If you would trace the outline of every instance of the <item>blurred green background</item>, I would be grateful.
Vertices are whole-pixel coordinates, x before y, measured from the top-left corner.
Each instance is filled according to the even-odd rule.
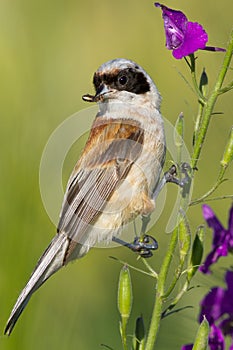
[[[1,226],[0,263],[0,331],[2,332],[14,302],[40,256],[55,232],[55,227],[50,221],[41,201],[39,183],[39,164],[44,147],[52,131],[70,115],[88,106],[80,99],[83,94],[92,91],[92,75],[99,65],[110,59],[121,57],[133,59],[144,67],[155,81],[163,97],[162,111],[165,117],[174,124],[179,113],[183,110],[185,117],[185,140],[191,152],[192,128],[197,109],[197,102],[194,94],[180,75],[184,74],[189,81],[190,79],[184,60],[176,61],[166,49],[160,9],[156,9],[151,1],[117,0],[86,1],[36,0],[0,0],[0,67],[1,165],[0,178],[1,190],[0,213]],[[5,350],[54,349],[100,349],[101,342],[116,349],[121,349],[118,327],[119,317],[116,304],[117,284],[120,265],[109,258],[109,254],[138,265],[135,255],[123,248],[110,249],[94,249],[83,259],[60,271],[39,290],[33,297],[10,338],[0,336],[0,348]],[[169,317],[162,322],[157,349],[180,349],[181,345],[193,340],[197,324],[198,304],[200,299],[214,283],[222,284],[223,267],[231,263],[230,258],[225,258],[210,277],[199,276],[195,282],[203,287],[191,291],[179,306],[191,304],[194,308]],[[195,181],[194,198],[209,189],[216,179],[219,163],[232,123],[232,94],[228,93],[220,98],[215,110],[225,113],[213,117]],[[168,0],[166,5],[183,11],[191,20],[200,22],[209,34],[209,45],[225,47],[232,25],[233,0],[209,1]],[[134,298],[132,320],[129,325],[129,334],[133,333],[133,320],[142,313],[148,326],[153,303],[154,281],[132,271]],[[198,74],[205,66],[210,82],[210,89],[214,82],[223,57],[222,53],[198,52]],[[160,248],[151,260],[151,264],[156,268],[164,255],[169,236],[163,233],[166,226],[168,210],[165,209],[153,231],[159,241]],[[226,225],[230,199],[211,204]],[[203,222],[200,205],[189,210],[190,223],[193,229]],[[229,194],[232,190],[232,166],[227,173],[229,181],[223,184],[216,194]],[[75,163],[77,157],[74,153],[65,169],[65,179]],[[169,187],[168,191],[175,197],[177,189]],[[211,233],[208,229],[207,252],[210,245]]]

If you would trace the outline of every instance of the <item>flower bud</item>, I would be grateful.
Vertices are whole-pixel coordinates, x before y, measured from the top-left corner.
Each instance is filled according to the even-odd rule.
[[[136,350],[140,350],[144,348],[145,340],[145,328],[143,318],[142,316],[141,316],[137,318],[136,323],[135,334],[133,338],[133,349]]]
[[[118,289],[118,309],[120,313],[121,317],[126,323],[130,315],[132,304],[132,298],[133,300],[132,292],[132,288],[130,274],[128,267],[126,265],[122,267],[119,278]]]
[[[192,253],[188,267],[188,269],[187,278],[189,282],[195,274],[199,267],[201,263],[203,254],[203,244],[205,235],[205,231],[204,226],[199,226],[193,243],[192,249]]]
[[[225,149],[221,162],[220,162],[222,167],[225,168],[226,168],[233,159],[233,128],[232,126],[228,140],[228,142],[225,148]]]
[[[208,345],[209,326],[209,324],[206,318],[204,317],[202,322],[199,327],[192,350],[206,350]]]
[[[200,80],[199,88],[204,97],[206,96],[206,88],[208,85],[208,78],[204,68],[201,75]]]

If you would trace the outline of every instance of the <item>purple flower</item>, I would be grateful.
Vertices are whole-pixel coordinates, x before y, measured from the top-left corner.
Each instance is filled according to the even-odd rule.
[[[225,49],[214,47],[210,47],[206,46],[208,39],[208,35],[200,24],[196,22],[189,22],[185,14],[180,11],[174,10],[167,7],[157,2],[156,1],[155,6],[162,9],[166,39],[166,45],[167,49],[172,50],[173,55],[176,59],[180,59],[185,56],[192,54],[199,49],[214,51],[225,51]]]
[[[193,346],[193,344],[186,344],[188,345],[183,345],[181,349],[182,350],[192,350]]]
[[[218,327],[213,324],[210,329],[209,339],[208,343],[211,350],[224,350],[225,348],[225,344],[224,337],[221,331]]]
[[[198,269],[204,273],[210,273],[209,267],[213,264],[217,262],[220,257],[228,255],[228,252],[233,250],[233,206],[231,207],[229,215],[229,220],[228,229],[225,229],[214,213],[212,209],[207,205],[203,205],[203,215],[208,224],[208,226],[212,228],[213,232],[213,236],[212,249],[208,255],[203,265]]]
[[[233,317],[233,297],[232,299],[233,291],[233,271],[227,271],[225,278],[227,286],[227,290],[220,287],[214,287],[204,298],[201,303],[201,311],[199,319],[201,323],[203,316],[205,316],[209,323],[211,325],[217,321],[220,320],[219,326],[222,330],[225,335],[233,335],[232,330],[233,332],[233,324],[231,324]]]
[[[233,297],[232,299],[233,291],[233,271],[227,271],[225,278],[227,286],[226,290],[220,287],[214,287],[204,298],[201,303],[201,310],[199,318],[199,322],[201,322],[204,315],[209,322],[211,330],[209,337],[209,345],[211,350],[221,350],[225,348],[224,336],[229,335],[233,340]]]
[[[233,350],[233,297],[232,299],[233,291],[233,271],[227,271],[225,277],[227,288],[215,287],[205,296],[201,303],[201,309],[199,319],[200,324],[205,316],[208,321],[210,326],[210,330],[208,342],[209,346],[211,350],[225,350],[225,341],[224,336],[230,336],[232,340],[232,344],[229,350]],[[182,350],[188,350],[193,349],[190,344],[182,347]]]

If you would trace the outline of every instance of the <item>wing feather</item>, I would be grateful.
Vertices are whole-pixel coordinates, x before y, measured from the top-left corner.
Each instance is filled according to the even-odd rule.
[[[138,123],[137,125],[127,121],[119,121],[118,123],[109,121],[102,124],[98,121],[98,125],[93,127],[82,155],[68,183],[58,226],[58,232],[66,233],[72,241],[82,242],[86,230],[90,224],[93,224],[100,214],[109,199],[121,181],[126,177],[130,170],[132,165],[137,159],[141,153],[142,149],[144,134],[143,130]]]

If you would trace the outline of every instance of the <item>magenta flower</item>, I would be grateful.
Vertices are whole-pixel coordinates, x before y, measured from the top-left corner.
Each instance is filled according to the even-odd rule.
[[[198,269],[204,273],[210,273],[209,267],[213,264],[216,263],[221,256],[227,256],[229,251],[233,251],[233,204],[230,210],[229,217],[229,222],[227,230],[224,228],[211,208],[207,205],[203,205],[203,215],[209,227],[211,227],[213,231],[213,235],[212,250],[208,255],[203,265]]]
[[[157,2],[156,1],[155,6],[161,8],[164,21],[164,25],[166,38],[166,45],[167,49],[172,50],[173,55],[176,59],[180,59],[193,53],[199,49],[205,50],[216,51],[225,51],[225,49],[214,47],[210,47],[206,46],[208,39],[208,35],[200,24],[196,22],[189,22],[185,14],[180,11],[174,10],[167,7]]]

